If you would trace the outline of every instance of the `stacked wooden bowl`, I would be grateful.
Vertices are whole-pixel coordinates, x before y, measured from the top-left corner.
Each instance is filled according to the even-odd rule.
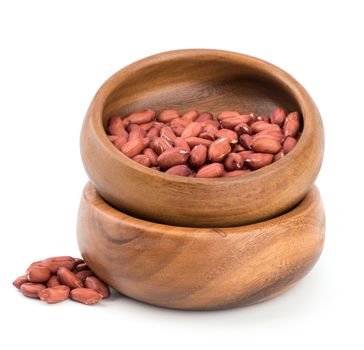
[[[316,106],[304,88],[288,74],[267,62],[241,54],[215,50],[181,50],[164,53],[149,57],[125,67],[105,82],[94,97],[84,121],[81,136],[81,152],[84,165],[90,179],[82,194],[78,224],[78,241],[82,256],[99,277],[125,295],[154,305],[183,309],[205,309],[224,308],[250,304],[271,298],[281,293],[300,279],[310,270],[320,255],[324,240],[324,213],[319,193],[314,183],[321,165],[324,145],[322,122]],[[124,156],[108,140],[105,128],[110,117],[150,107],[156,109],[174,108],[182,112],[192,109],[207,110],[216,114],[228,108],[265,114],[277,106],[300,111],[303,121],[303,132],[295,148],[281,160],[251,173],[229,178],[201,179],[170,175],[147,168]]]

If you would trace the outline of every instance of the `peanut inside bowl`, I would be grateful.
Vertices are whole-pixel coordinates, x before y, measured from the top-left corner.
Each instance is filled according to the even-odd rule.
[[[163,53],[143,59],[122,69],[104,83],[95,96],[85,118],[81,135],[81,153],[85,168],[92,182],[102,197],[114,207],[131,215],[157,222],[183,226],[218,227],[242,225],[268,219],[289,210],[303,198],[313,184],[321,165],[323,149],[323,131],[320,115],[314,103],[304,88],[288,74],[267,62],[242,54],[213,50],[182,50]],[[288,111],[298,111],[302,117],[304,127],[299,141],[292,151],[279,161],[256,171],[240,176],[209,179],[174,176],[144,167],[122,154],[109,140],[106,131],[110,118],[117,114],[125,115],[152,107],[159,111],[168,108],[177,110],[183,114],[193,109],[212,112],[215,116],[227,109],[267,115],[278,106]]]
[[[118,115],[113,116],[108,122],[107,130],[109,139],[118,150],[141,165],[173,175],[203,178],[229,177],[242,175],[261,168],[281,159],[293,149],[301,133],[301,119],[297,112],[286,113],[284,109],[278,107],[273,110],[269,116],[249,114],[242,114],[237,111],[226,110],[220,113],[215,120],[211,113],[194,110],[182,114],[172,109],[163,110],[158,113],[153,109],[134,112],[123,118]]]

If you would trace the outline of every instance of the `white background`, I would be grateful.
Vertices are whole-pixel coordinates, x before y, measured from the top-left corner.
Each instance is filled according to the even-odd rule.
[[[363,213],[363,158],[364,127],[362,102],[364,98],[363,40],[364,24],[359,1],[306,1],[302,2],[262,1],[133,1],[0,1],[0,95],[1,125],[0,148],[1,155],[0,250],[0,316],[1,324],[0,349],[122,348],[191,349],[207,348],[286,349],[328,348],[363,349],[364,275],[363,256],[364,244]],[[324,253],[312,272],[291,290],[274,300],[251,307],[215,312],[182,312],[153,307],[118,296],[92,308],[70,301],[51,306],[22,296],[10,283],[21,274],[30,262],[54,255],[78,255],[75,232],[78,203],[82,189],[87,180],[79,154],[79,133],[84,114],[95,92],[105,79],[128,63],[155,53],[180,48],[217,48],[245,53],[265,59],[285,69],[304,85],[316,102],[321,112],[326,132],[326,148],[324,165],[317,181],[326,207],[327,235]]]

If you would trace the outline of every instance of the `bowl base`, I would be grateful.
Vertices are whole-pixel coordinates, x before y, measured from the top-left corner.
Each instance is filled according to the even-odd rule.
[[[325,225],[324,212],[318,189],[313,187],[303,201],[290,211],[273,219],[249,225],[225,228],[196,228],[164,225],[135,218],[125,214],[109,206],[100,196],[92,185],[88,184],[85,188],[81,201],[78,220],[78,241],[81,254],[85,261],[99,277],[122,294],[146,303],[169,308],[189,310],[203,310],[227,308],[249,305],[270,299],[282,293],[307,274],[318,259],[323,248]]]

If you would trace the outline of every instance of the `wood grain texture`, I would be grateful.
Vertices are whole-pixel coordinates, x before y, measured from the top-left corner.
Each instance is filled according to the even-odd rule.
[[[170,308],[198,310],[205,309],[227,308],[257,303],[279,295],[307,274],[319,257],[323,247],[325,220],[319,192],[314,186],[301,203],[284,215],[260,223],[238,227],[222,228],[195,228],[163,225],[135,218],[114,209],[101,198],[90,182],[85,188],[81,200],[78,221],[78,242],[81,254],[92,270],[102,279],[122,293],[130,297],[147,303]]]
[[[115,207],[130,215],[157,222],[174,225],[198,227],[217,227],[241,225],[268,219],[285,212],[301,201],[313,184],[321,166],[324,144],[322,123],[318,110],[306,90],[288,74],[277,67],[256,58],[236,53],[213,50],[182,50],[163,53],[149,57],[125,67],[114,75],[100,88],[92,102],[85,118],[81,135],[81,152],[84,165],[90,179],[102,196]],[[151,107],[157,109],[174,108],[182,112],[195,108],[201,111],[208,110],[216,114],[226,109],[236,109],[243,113],[255,112],[261,114],[269,113],[275,106],[284,106],[288,111],[297,110],[302,113],[304,124],[302,136],[294,149],[280,161],[251,173],[236,177],[211,179],[188,178],[165,174],[142,166],[123,155],[109,142],[104,129],[108,119],[116,113],[126,114],[133,111]]]

